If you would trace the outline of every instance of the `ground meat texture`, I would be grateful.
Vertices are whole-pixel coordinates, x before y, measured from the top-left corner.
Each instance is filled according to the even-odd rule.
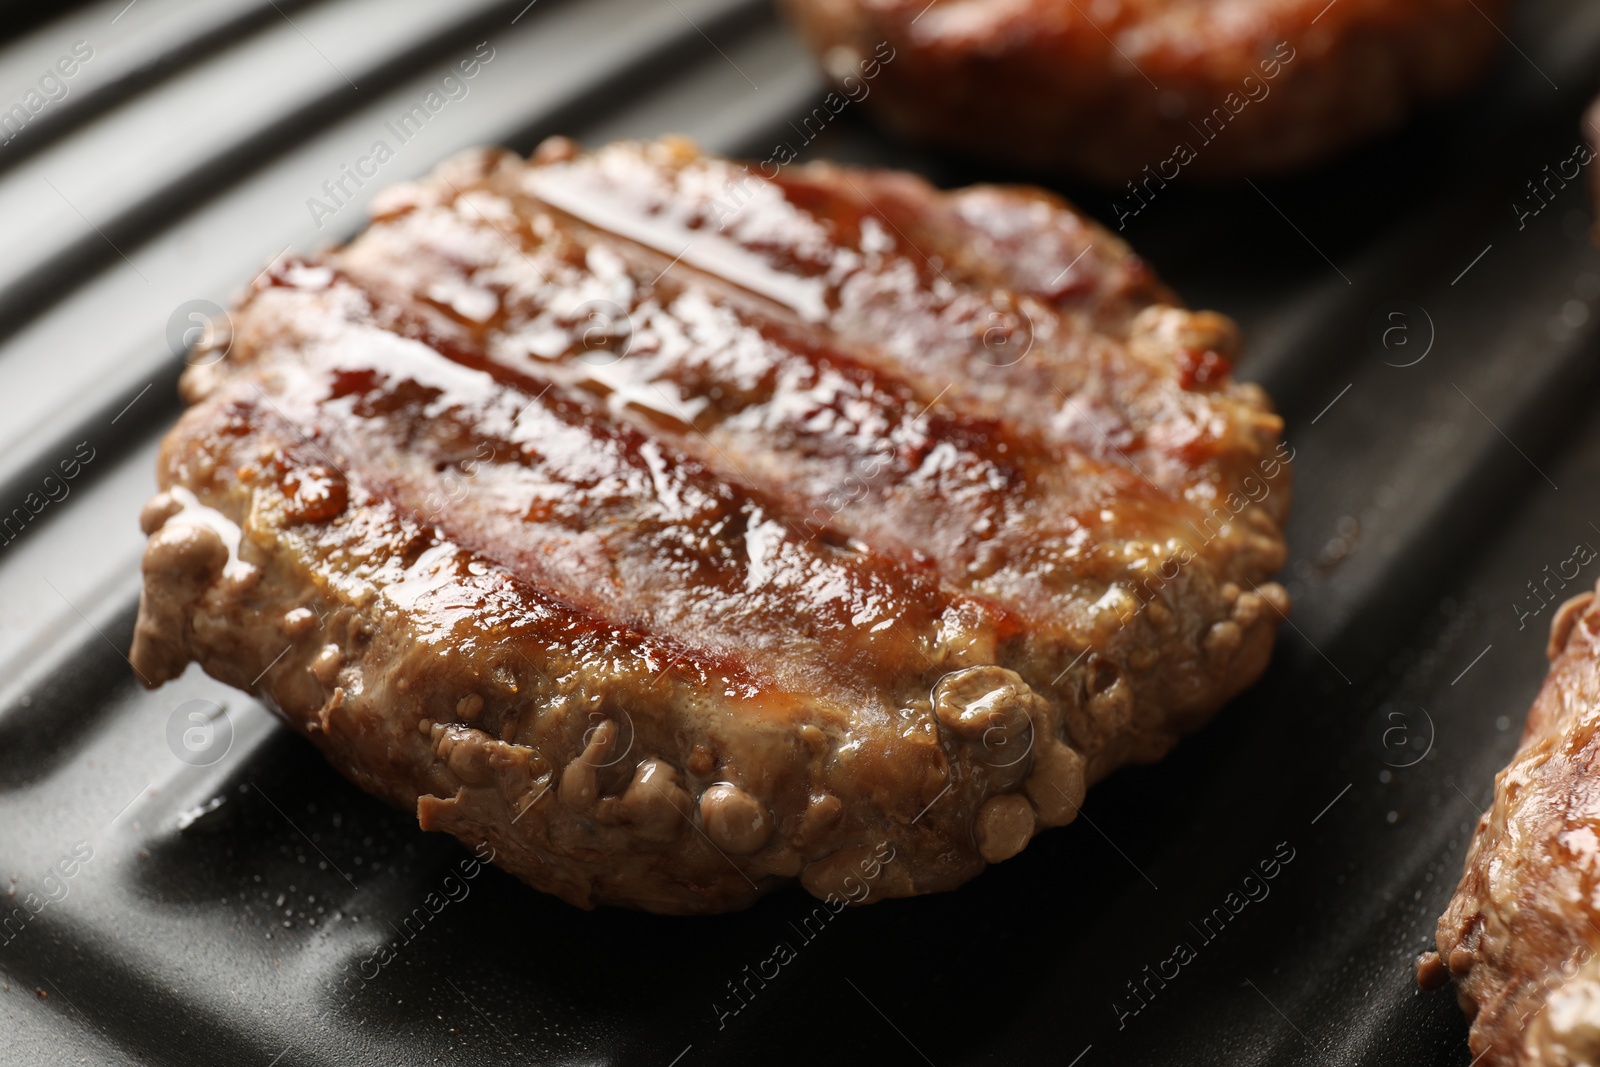
[[[276,265],[239,302],[226,359],[197,359],[181,383],[191,407],[163,445],[133,662],[152,685],[193,663],[262,699],[359,785],[416,814],[422,827],[493,845],[497,864],[576,905],[617,904],[676,914],[727,911],[789,881],[855,902],[950,889],[1021,850],[1039,829],[1072,822],[1087,786],[1126,762],[1156,760],[1262,671],[1287,597],[1269,577],[1281,565],[1292,453],[1262,391],[1229,379],[1238,333],[1224,317],[1184,310],[1123,244],[1044,192],[991,186],[943,193],[908,175],[813,165],[770,179],[676,141],[616,144],[588,155],[557,139],[525,161],[502,151],[471,152],[377,198],[370,228],[344,249]]]

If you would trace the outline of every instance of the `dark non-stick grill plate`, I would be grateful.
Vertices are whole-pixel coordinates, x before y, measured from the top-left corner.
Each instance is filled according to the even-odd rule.
[[[138,508],[150,491],[158,436],[176,415],[174,343],[282,251],[349,237],[377,185],[419,174],[455,148],[496,141],[524,151],[555,131],[589,142],[682,131],[714,151],[768,158],[825,92],[808,59],[764,4],[749,0],[115,1],[77,5],[0,46],[0,105],[8,106],[80,40],[95,54],[0,154],[0,514],[28,511],[0,543],[0,877],[11,921],[0,925],[0,1062],[7,1064],[819,1064],[1468,1064],[1464,1023],[1449,991],[1417,993],[1411,969],[1457,879],[1465,845],[1545,670],[1546,601],[1595,583],[1600,561],[1573,568],[1577,546],[1600,546],[1600,380],[1595,363],[1600,270],[1584,188],[1547,179],[1572,168],[1582,108],[1600,69],[1600,6],[1580,0],[1528,0],[1506,25],[1505,60],[1481,93],[1309,178],[1216,190],[1175,182],[1124,233],[1189,302],[1239,318],[1250,350],[1240,375],[1263,382],[1281,406],[1298,459],[1288,583],[1296,606],[1268,676],[1160,766],[1124,771],[1094,790],[1081,818],[954,893],[831,914],[795,890],[736,915],[691,920],[576,910],[534,892],[346,784],[254,702],[194,671],[154,694],[139,689],[125,658],[138,589]],[[494,58],[352,201],[320,220],[306,204],[483,41]],[[801,154],[910,167],[946,184],[1025,177],[931,155],[888,141],[848,108]],[[1105,192],[1063,189],[1091,213],[1116,219]]]

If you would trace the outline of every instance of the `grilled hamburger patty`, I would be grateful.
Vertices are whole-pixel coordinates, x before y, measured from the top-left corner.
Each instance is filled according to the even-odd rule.
[[[1600,869],[1600,773],[1600,603],[1592,592],[1569,599],[1553,616],[1547,653],[1553,665],[1528,717],[1517,753],[1496,778],[1494,804],[1479,820],[1457,891],[1437,927],[1437,947],[1418,961],[1418,983],[1427,989],[1455,979],[1459,1001],[1472,1023],[1469,1040],[1474,1057],[1488,1067],[1575,1066],[1600,1062]],[[1585,134],[1593,150],[1600,153],[1600,100],[1584,116]]]
[[[1600,835],[1600,669],[1600,601],[1591,592],[1567,601],[1553,617],[1548,652],[1553,665],[1531,709],[1517,753],[1496,778],[1493,806],[1479,821],[1466,858],[1464,875],[1437,929],[1437,950],[1418,961],[1418,982],[1428,988],[1454,978],[1459,1001],[1472,1021],[1469,1042],[1474,1061],[1488,1067],[1573,1067],[1600,1062]]]
[[[813,165],[768,178],[675,141],[613,145],[590,155],[555,139],[526,162],[503,151],[474,151],[378,198],[371,227],[343,250],[275,267],[241,299],[227,356],[199,352],[182,380],[190,408],[163,445],[159,494],[146,509],[145,585],[132,659],[149,685],[177,676],[189,662],[262,698],[362,787],[416,812],[422,826],[493,845],[499,864],[580,907],[609,902],[676,914],[734,909],[794,877],[814,894],[854,900],[948,889],[1021,850],[1038,829],[1072,821],[1086,786],[1125,762],[1155,760],[1263,670],[1287,596],[1267,578],[1282,564],[1291,454],[1261,390],[1229,380],[1237,333],[1223,317],[1181,309],[1124,245],[1042,191],[981,187],[945,194],[906,174]]]
[[[1417,106],[1459,93],[1480,75],[1501,40],[1493,22],[1504,16],[1505,0],[1046,0],[783,0],[786,7],[839,86],[908,137],[1040,170],[1064,170],[1114,186],[1170,181],[1180,173],[1215,178],[1278,173],[1306,167],[1397,125]]]

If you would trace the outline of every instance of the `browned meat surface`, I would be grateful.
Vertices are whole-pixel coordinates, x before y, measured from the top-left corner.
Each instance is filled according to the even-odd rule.
[[[1282,564],[1291,454],[1262,392],[1228,377],[1237,334],[1225,318],[1182,310],[1120,242],[1040,191],[981,187],[945,194],[908,175],[813,165],[769,181],[679,142],[613,145],[589,156],[553,140],[528,163],[500,151],[473,152],[380,197],[372,227],[345,249],[273,269],[240,302],[227,358],[186,372],[188,411],[163,446],[133,661],[153,685],[192,662],[265,700],[357,783],[469,842],[490,842],[508,870],[582,907],[605,902],[680,913],[734,909],[787,880],[850,900],[947,890],[1022,849],[1037,830],[1072,821],[1086,786],[1125,762],[1155,760],[1263,670],[1286,595],[1266,579]]]
[[[1310,165],[1399,124],[1415,107],[1459,93],[1475,81],[1496,51],[1506,0],[935,0],[783,0],[843,94],[858,99],[901,133],[919,140],[1040,170],[1065,170],[1120,188],[1130,181],[1145,195],[1181,174],[1217,178],[1285,172]]]
[[[1497,777],[1493,807],[1479,820],[1459,888],[1438,925],[1437,950],[1419,961],[1419,981],[1426,987],[1454,978],[1459,1000],[1472,1022],[1469,1040],[1474,1061],[1484,1067],[1579,1067],[1600,1062],[1600,864],[1600,600],[1587,593],[1568,601],[1553,619],[1549,650],[1553,666],[1530,712],[1517,754]]]

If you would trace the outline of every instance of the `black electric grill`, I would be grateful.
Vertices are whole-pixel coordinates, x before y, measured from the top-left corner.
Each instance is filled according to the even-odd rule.
[[[715,151],[766,159],[826,91],[807,56],[765,3],[748,0],[459,0],[447,5],[387,0],[116,0],[75,6],[0,45],[0,109],[80,40],[96,53],[0,152],[0,880],[0,1064],[357,1064],[1057,1063],[1062,1064],[1468,1064],[1464,1023],[1449,992],[1417,993],[1411,969],[1458,877],[1465,845],[1542,676],[1549,604],[1600,579],[1577,546],[1600,546],[1600,421],[1593,417],[1599,265],[1582,178],[1562,186],[1600,59],[1600,7],[1577,0],[1526,0],[1507,24],[1505,59],[1482,92],[1308,178],[1218,190],[1174,182],[1124,232],[1190,303],[1234,315],[1248,338],[1241,376],[1263,382],[1285,415],[1297,465],[1288,583],[1296,606],[1268,676],[1159,766],[1123,771],[1094,791],[1082,817],[957,892],[816,917],[814,900],[791,889],[736,915],[691,920],[576,910],[534,892],[346,784],[253,702],[194,671],[154,694],[139,688],[125,659],[138,591],[138,508],[150,492],[158,437],[176,415],[177,340],[282,252],[350,236],[368,195],[466,145],[496,141],[524,151],[555,131],[589,142],[681,131]],[[944,184],[1023,177],[899,145],[849,108],[801,153],[912,168]],[[494,58],[403,147],[384,131],[484,41]],[[316,218],[306,201],[386,136],[396,156],[331,217]],[[1069,186],[1062,191],[1114,225],[1108,194]]]

